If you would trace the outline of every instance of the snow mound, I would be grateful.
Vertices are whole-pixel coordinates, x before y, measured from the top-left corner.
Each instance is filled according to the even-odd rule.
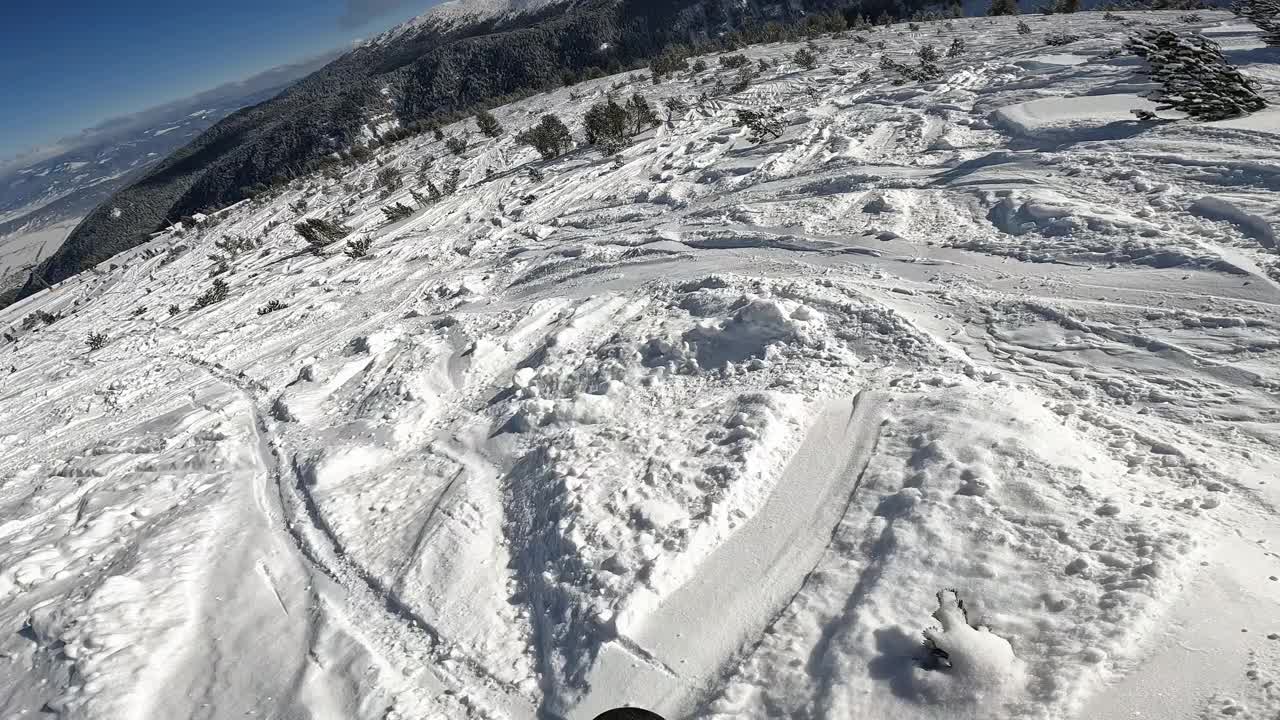
[[[971,627],[963,604],[954,589],[938,592],[938,609],[932,614],[941,627],[925,629],[924,636],[933,656],[935,668],[917,668],[914,677],[914,684],[919,693],[931,702],[948,704],[998,705],[1022,690],[1026,683],[1025,664],[1015,656],[1011,645],[1007,640],[992,633],[987,627]]]

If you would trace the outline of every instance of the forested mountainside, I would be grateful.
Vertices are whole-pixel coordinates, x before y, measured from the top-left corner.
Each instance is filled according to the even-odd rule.
[[[817,13],[839,11],[847,16],[910,13],[924,4],[919,0],[572,0],[521,14],[484,18],[459,25],[453,17],[414,23],[411,32],[393,33],[349,52],[279,96],[229,116],[103,203],[83,221],[58,251],[38,267],[17,298],[60,281],[146,240],[150,234],[186,215],[229,205],[272,183],[298,176],[333,154],[357,146],[378,133],[369,129],[415,126],[464,110],[642,63],[674,43],[699,44],[727,37],[732,31],[798,21]]]

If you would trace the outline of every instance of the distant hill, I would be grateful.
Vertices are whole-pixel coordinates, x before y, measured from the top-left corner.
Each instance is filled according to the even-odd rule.
[[[349,52],[272,99],[227,116],[184,147],[148,169],[91,213],[56,253],[43,262],[20,296],[60,281],[145,240],[149,234],[183,216],[220,207],[245,198],[257,188],[304,174],[323,157],[366,141],[372,127],[403,126],[561,85],[567,79],[640,65],[674,43],[704,43],[738,29],[799,20],[810,13],[840,11],[849,16],[889,11],[901,16],[925,5],[917,0],[567,0],[487,0],[482,3],[448,3]]]
[[[171,103],[107,121],[54,144],[0,163],[0,291],[14,283],[23,284],[31,263],[50,254],[66,232],[57,228],[76,222],[117,191],[239,108],[263,102],[333,60],[337,53],[329,53],[297,64],[290,64]]]

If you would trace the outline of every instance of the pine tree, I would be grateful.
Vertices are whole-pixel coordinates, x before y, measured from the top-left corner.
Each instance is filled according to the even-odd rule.
[[[625,108],[631,121],[632,127],[632,134],[638,134],[661,123],[660,119],[656,112],[645,98],[640,93],[635,93],[626,104]]]
[[[544,159],[554,159],[572,148],[573,142],[570,131],[560,119],[554,114],[543,115],[539,124],[519,135],[517,139],[523,143],[529,145],[538,151]]]
[[[501,136],[503,129],[499,121],[488,111],[482,110],[476,113],[475,118],[479,131],[487,137],[494,138]]]
[[[1142,35],[1129,38],[1125,48],[1148,62],[1150,78],[1161,84],[1161,89],[1149,94],[1148,98],[1161,104],[1156,110],[1178,110],[1200,120],[1217,120],[1234,117],[1262,109],[1267,103],[1253,88],[1253,83],[1227,62],[1216,43],[1198,34],[1180,35],[1168,30],[1150,30]]]
[[[584,126],[587,140],[590,144],[600,146],[610,154],[617,152],[626,146],[629,136],[630,116],[626,109],[610,99],[606,102],[594,104],[584,116]]]
[[[987,13],[988,16],[1012,15],[1018,15],[1019,12],[1016,0],[992,0]]]

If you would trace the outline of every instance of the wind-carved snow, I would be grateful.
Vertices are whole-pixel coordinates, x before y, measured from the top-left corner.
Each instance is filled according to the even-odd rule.
[[[777,62],[741,93],[713,56],[708,69],[654,85],[644,72],[594,80],[494,109],[506,134],[479,141],[470,120],[445,131],[473,135],[461,158],[427,135],[392,145],[367,164],[296,182],[277,197],[219,210],[5,311],[0,380],[0,620],[0,696],[6,714],[114,717],[584,718],[628,702],[674,717],[1127,718],[1135,712],[1274,713],[1280,706],[1270,682],[1279,663],[1274,469],[1280,461],[1280,266],[1273,245],[1280,156],[1273,129],[1237,123],[1142,123],[1121,112],[1143,87],[1130,59],[1109,57],[1125,26],[1087,14],[1026,17],[1034,34],[1018,35],[1013,18],[979,18],[825,39],[816,70],[794,66],[795,43],[746,48],[749,59]],[[554,111],[581,136],[580,116],[611,92],[688,105],[613,158],[586,147],[546,162],[512,136]],[[905,62],[914,43],[967,44],[938,82],[894,86],[875,69],[883,51]],[[291,225],[307,218],[340,219],[371,247],[367,258],[309,252]],[[755,145],[734,121],[738,107],[782,106],[783,136]],[[1256,62],[1254,31],[1222,12],[1201,14],[1240,62]],[[223,237],[259,244],[227,259],[228,298],[194,310],[213,281]],[[409,194],[458,170],[459,192],[423,207]],[[407,186],[383,197],[369,185],[383,167],[399,168]],[[1041,35],[1064,27],[1086,39],[1050,52]],[[408,204],[413,216],[387,224],[382,206]],[[1178,12],[1128,15],[1170,25]],[[1258,71],[1264,93],[1276,96],[1275,76]],[[98,330],[108,342],[90,353],[85,338]]]

